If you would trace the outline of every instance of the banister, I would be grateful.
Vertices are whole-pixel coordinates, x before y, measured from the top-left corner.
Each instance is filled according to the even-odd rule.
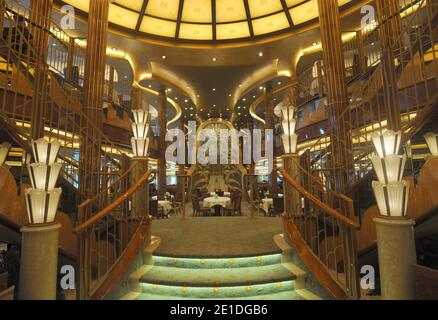
[[[360,229],[360,225],[358,223],[342,214],[341,213],[325,204],[311,194],[305,189],[294,179],[288,174],[284,168],[279,168],[278,170],[283,176],[289,184],[290,184],[301,194],[318,207],[329,215],[345,224],[353,227],[356,229]]]
[[[154,169],[149,169],[136,183],[127,190],[127,192],[122,195],[117,199],[105,208],[92,217],[86,221],[75,227],[73,231],[75,234],[82,233],[95,223],[107,216],[116,208],[129,198],[130,196],[146,183],[151,175],[157,171]]]

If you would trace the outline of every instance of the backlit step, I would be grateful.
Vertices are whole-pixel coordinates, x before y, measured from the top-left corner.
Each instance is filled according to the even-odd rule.
[[[295,288],[295,281],[283,281],[273,283],[245,286],[219,287],[192,287],[160,285],[141,283],[141,291],[143,298],[148,297],[164,297],[168,299],[240,299],[261,296],[270,296],[274,294],[287,293],[293,292]]]
[[[164,267],[186,268],[201,269],[218,269],[233,268],[254,267],[272,265],[281,263],[281,254],[274,254],[272,255],[268,255],[251,257],[233,258],[214,259],[192,258],[177,258],[158,256],[153,256],[154,265]]]
[[[204,269],[188,268],[182,268],[154,266],[140,278],[140,283],[157,284],[174,286],[207,287],[219,287],[242,286],[271,283],[294,280],[295,276],[281,264],[275,264],[266,266],[235,268]]]

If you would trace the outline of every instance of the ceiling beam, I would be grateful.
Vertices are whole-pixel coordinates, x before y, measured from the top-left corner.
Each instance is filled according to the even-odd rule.
[[[283,7],[283,9],[285,13],[291,29],[292,27],[293,29],[294,24],[291,16],[289,11],[285,0],[280,0]]]
[[[248,27],[249,25],[250,37],[253,38],[254,38],[254,32],[252,23],[250,10],[248,0],[244,0],[244,4],[247,17]]]
[[[179,4],[177,20],[177,24],[176,28],[175,37],[177,40],[179,37],[179,35],[181,23],[183,11],[184,5],[184,0],[180,0]]]
[[[140,28],[143,20],[143,18],[145,14],[148,3],[149,0],[144,0],[143,3],[142,7],[140,11],[139,20],[138,18],[137,24],[135,30],[138,31],[139,31]]]

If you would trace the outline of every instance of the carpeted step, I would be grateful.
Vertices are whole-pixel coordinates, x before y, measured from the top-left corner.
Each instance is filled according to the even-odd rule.
[[[272,264],[263,266],[236,268],[201,269],[197,268],[183,268],[160,266],[153,266],[140,280],[141,283],[155,284],[185,287],[183,286],[196,287],[221,287],[244,286],[260,284],[273,283],[291,280],[295,279],[295,276],[281,264]]]
[[[185,258],[176,258],[160,256],[154,256],[153,258],[154,266],[161,267],[189,268],[194,269],[215,269],[234,268],[255,267],[272,265],[281,263],[281,254],[272,254],[274,255],[269,255],[249,257],[223,259]]]
[[[186,287],[180,286],[172,286],[141,283],[141,290],[142,298],[160,296],[169,299],[181,298],[186,299],[239,299],[262,296],[270,296],[274,294],[287,293],[294,292],[295,286],[295,281],[284,281],[280,282],[245,286],[203,287],[194,287],[190,286]]]
[[[284,291],[286,292],[272,293],[265,295],[248,296],[238,297],[233,298],[233,297],[220,298],[214,297],[208,298],[204,300],[253,300],[257,301],[264,300],[306,300],[297,293],[298,292],[292,291]],[[196,300],[199,298],[192,298],[180,296],[169,296],[152,294],[142,293],[135,300]]]

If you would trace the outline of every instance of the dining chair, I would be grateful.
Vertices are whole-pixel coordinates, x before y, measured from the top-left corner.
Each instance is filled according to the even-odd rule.
[[[230,215],[231,216],[238,215],[242,216],[241,205],[242,199],[242,195],[240,194],[235,194],[232,198],[232,203],[231,208],[228,208],[224,209],[224,215],[226,216]]]
[[[192,196],[193,214],[194,217],[203,216],[208,216],[211,214],[211,210],[208,208],[201,208],[199,198],[196,196]]]

